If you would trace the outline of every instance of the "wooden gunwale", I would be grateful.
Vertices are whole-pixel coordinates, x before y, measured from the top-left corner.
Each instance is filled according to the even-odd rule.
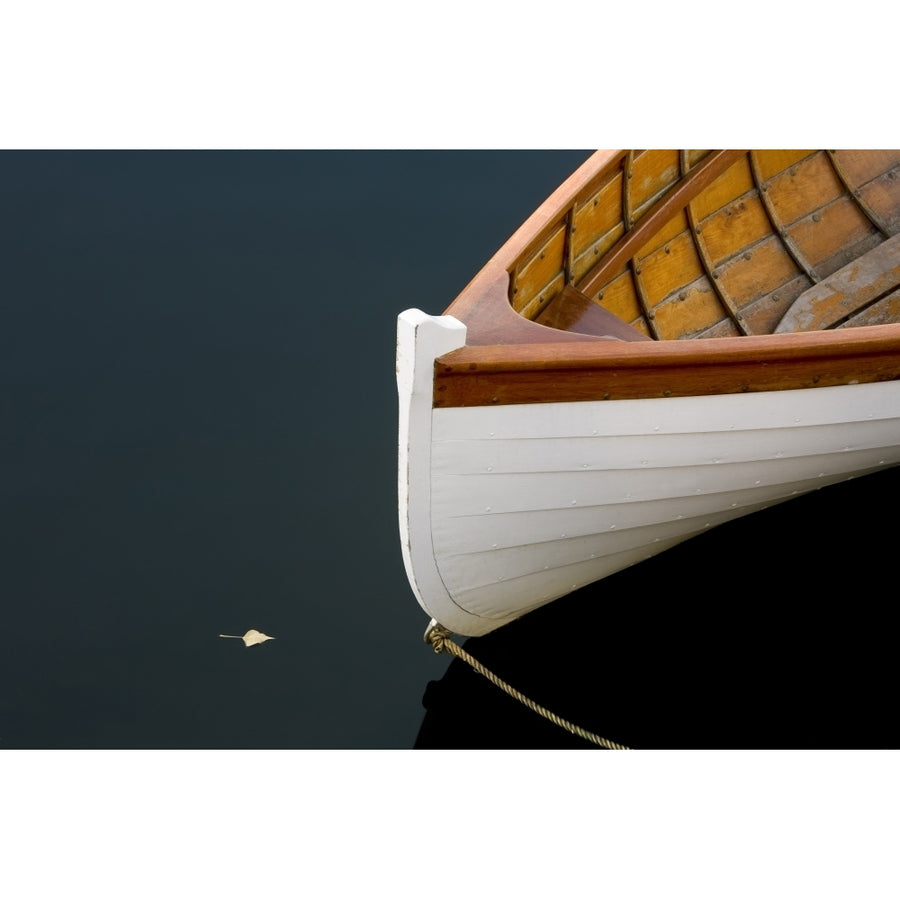
[[[575,401],[594,399],[636,399],[808,388],[900,379],[900,324],[855,328],[852,333],[831,331],[660,342],[626,342],[597,339],[593,342],[466,346],[435,361],[434,405],[440,407]]]
[[[900,379],[900,323],[855,328],[852,333],[827,331],[632,343],[549,328],[519,316],[509,302],[510,278],[523,254],[562,222],[593,187],[623,163],[625,150],[598,150],[537,209],[475,277],[445,312],[467,325],[466,346],[435,361],[434,404],[441,407],[549,402],[592,399],[631,399],[793,389]],[[603,274],[625,264],[664,214],[655,210],[639,220],[600,264]],[[705,182],[747,151],[725,151],[708,156],[695,167],[708,173]],[[660,206],[668,214],[690,202],[691,191],[677,189]],[[582,289],[599,282],[599,267],[579,282]]]

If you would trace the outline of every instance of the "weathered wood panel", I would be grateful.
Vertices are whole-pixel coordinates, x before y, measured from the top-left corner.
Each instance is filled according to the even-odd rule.
[[[705,276],[683,290],[677,296],[654,308],[656,326],[661,340],[675,340],[688,337],[701,332],[722,320],[726,316],[722,304]]]
[[[643,258],[640,263],[640,275],[648,303],[653,307],[672,293],[681,289],[693,282],[705,273],[693,240],[688,232],[684,231],[651,255]]]
[[[613,228],[596,239],[592,245],[573,262],[573,281],[578,282],[625,233],[623,221],[618,221]]]
[[[605,286],[597,300],[603,307],[626,322],[633,325],[637,321],[642,320],[642,314],[630,272],[625,272]],[[646,325],[642,322],[642,330],[646,330]]]
[[[846,175],[851,186],[856,187],[863,185],[900,165],[900,150],[894,149],[866,150],[857,150],[845,149],[835,151],[836,160]]]
[[[859,189],[860,195],[864,202],[869,205],[885,224],[890,234],[894,234],[900,231],[900,211],[896,197],[900,180],[900,166],[873,180]]]
[[[797,267],[785,251],[781,241],[775,236],[763,241],[725,265],[717,272],[724,290],[742,307],[764,295],[775,291],[798,274]]]
[[[755,151],[761,176],[765,182],[786,169],[818,151],[812,150],[786,150],[769,149]]]
[[[575,232],[572,238],[573,253],[576,258],[594,248],[600,238],[616,230],[622,231],[622,201],[621,194],[623,173],[618,172],[609,182],[577,208],[574,215]]]
[[[644,215],[653,202],[678,181],[680,173],[680,156],[678,150],[645,150],[635,156],[627,183],[633,216],[635,223]]]
[[[900,282],[900,235],[882,243],[868,253],[845,266],[799,296],[779,324],[777,332],[813,331],[831,327],[861,310],[881,295],[893,290]]]
[[[811,286],[811,282],[807,277],[801,274],[769,293],[763,295],[743,307],[741,311],[749,330],[753,334],[769,334],[773,332],[786,311],[800,294]]]
[[[760,199],[755,194],[745,194],[739,199],[727,205],[716,213],[706,218],[702,225],[699,238],[703,242],[713,267],[718,266],[735,255],[772,234],[771,226]]]
[[[691,202],[691,209],[698,223],[702,223],[705,218],[753,190],[754,185],[748,157],[744,156],[736,161],[729,169],[720,176],[695,199]]]
[[[842,324],[838,328],[861,327],[872,325],[882,325],[900,321],[900,288],[865,309]]]
[[[517,274],[513,298],[513,306],[518,311],[523,309],[555,280],[564,267],[564,256],[566,231],[564,223],[556,227],[542,246],[538,248]]]
[[[782,225],[789,225],[840,197],[845,192],[826,155],[820,152],[803,160],[771,180],[767,187],[769,198]]]
[[[679,211],[672,219],[651,236],[636,256],[637,260],[641,262],[671,241],[683,234],[688,232],[689,226],[686,211]]]
[[[789,229],[789,233],[801,253],[816,267],[845,248],[860,242],[873,232],[873,226],[851,199],[844,195],[816,212],[799,221]]]

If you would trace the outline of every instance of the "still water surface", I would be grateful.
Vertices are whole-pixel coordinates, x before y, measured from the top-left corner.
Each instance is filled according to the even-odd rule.
[[[422,718],[421,694],[447,666],[420,642],[426,623],[402,572],[396,524],[396,394],[393,357],[396,314],[410,306],[438,314],[525,217],[588,153],[553,152],[5,152],[0,157],[2,460],[3,650],[0,654],[0,748],[403,748],[413,746]],[[277,639],[252,649],[216,636],[258,628]]]
[[[427,621],[407,586],[399,551],[396,518],[396,399],[393,362],[396,313],[411,306],[438,314],[535,206],[588,155],[586,151],[546,152],[6,152],[0,158],[2,445],[3,650],[0,654],[0,748],[249,748],[563,747],[579,745],[420,642]],[[900,743],[888,693],[894,656],[884,618],[893,558],[892,529],[878,526],[893,507],[898,476],[886,473],[755,516],[690,543],[467,646],[537,701],[609,738],[645,747],[895,747]],[[277,638],[252,649],[218,637],[252,628]]]

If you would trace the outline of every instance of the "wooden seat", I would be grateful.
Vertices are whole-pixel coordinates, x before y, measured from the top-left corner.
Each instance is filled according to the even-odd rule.
[[[820,330],[839,326],[846,320],[883,299],[888,300],[890,295],[900,284],[900,235],[895,235],[802,293],[788,309],[775,329],[775,333],[784,333]]]
[[[653,340],[624,322],[615,315],[592,301],[589,297],[571,285],[566,285],[562,290],[535,319],[538,324],[565,331],[594,335],[600,337],[629,341]]]

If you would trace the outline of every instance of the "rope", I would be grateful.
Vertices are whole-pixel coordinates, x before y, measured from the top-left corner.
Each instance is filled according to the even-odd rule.
[[[587,741],[611,750],[626,750],[630,748],[614,742],[588,731],[560,717],[526,697],[486,668],[470,655],[467,651],[450,639],[450,632],[433,619],[424,634],[424,640],[432,645],[435,653],[447,652],[469,664],[473,669],[509,695],[521,702],[527,707],[555,724]]]

